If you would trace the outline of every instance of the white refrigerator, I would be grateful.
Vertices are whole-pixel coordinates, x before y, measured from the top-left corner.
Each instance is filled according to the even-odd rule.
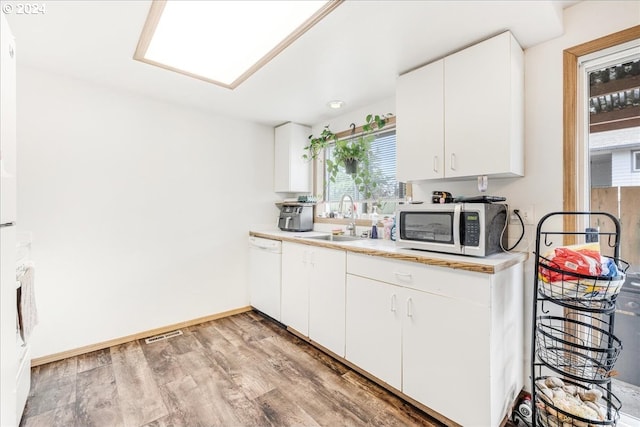
[[[16,59],[15,42],[4,14],[0,13],[0,291],[0,362],[1,366],[0,377],[0,425],[4,427],[18,425],[17,412],[16,390],[18,366],[16,332],[16,318],[17,314],[16,301],[16,146]]]

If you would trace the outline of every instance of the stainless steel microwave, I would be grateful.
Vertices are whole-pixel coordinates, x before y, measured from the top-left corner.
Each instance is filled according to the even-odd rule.
[[[491,203],[446,203],[442,204],[421,205],[417,204],[400,205],[396,212],[397,230],[396,244],[400,247],[463,255],[484,256],[503,251],[507,244],[507,206],[503,204]]]

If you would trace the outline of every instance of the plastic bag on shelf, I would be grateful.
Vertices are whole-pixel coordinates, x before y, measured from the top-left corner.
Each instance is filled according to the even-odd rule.
[[[617,261],[626,264],[623,260],[616,260],[601,255],[598,243],[583,244],[559,247],[541,257],[538,274],[541,292],[548,297],[560,299],[568,298],[575,299],[601,300],[613,297],[618,293],[625,279],[624,269],[618,266]]]

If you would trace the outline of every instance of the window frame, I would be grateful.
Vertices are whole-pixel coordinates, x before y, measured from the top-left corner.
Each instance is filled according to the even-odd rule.
[[[632,163],[632,172],[635,173],[640,173],[640,150],[633,150],[631,151]]]
[[[563,55],[563,162],[564,166],[563,175],[563,211],[574,212],[579,210],[578,185],[578,113],[577,109],[578,101],[578,65],[579,57],[631,41],[640,38],[640,24],[626,29],[564,50]],[[563,219],[563,230],[577,230],[576,217],[572,215],[565,215]],[[571,235],[564,235],[564,245],[574,244],[577,236]]]
[[[326,195],[325,192],[326,188],[325,183],[326,172],[325,165],[325,158],[326,152],[324,152],[313,161],[313,183],[312,181],[313,192],[318,198],[319,201],[315,208],[322,207],[328,202],[325,199]],[[353,219],[319,217],[317,210],[314,214],[314,222],[324,223],[345,224],[353,223]],[[358,134],[364,132],[361,125],[353,130],[350,129],[338,132],[335,134],[339,140],[347,139],[353,136],[353,133]],[[388,116],[387,125],[379,132],[386,132],[392,130],[396,130],[396,116]],[[358,226],[370,225],[371,219],[362,218],[355,221]],[[412,197],[412,188],[410,183],[406,183],[405,196]],[[393,199],[397,201],[401,199]]]

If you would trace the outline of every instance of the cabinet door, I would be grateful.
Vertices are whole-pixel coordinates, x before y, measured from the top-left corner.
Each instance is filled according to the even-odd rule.
[[[293,123],[289,123],[275,128],[274,169],[274,192],[311,192],[311,170],[309,161],[303,159],[304,149],[308,141],[308,136],[311,132],[311,128]]]
[[[483,175],[511,176],[522,175],[523,151],[522,117],[523,105],[523,97],[521,80],[523,75],[522,60],[522,51],[513,37],[507,32],[444,58],[445,81],[444,86],[445,136],[445,177],[459,177]]]
[[[439,178],[443,178],[444,157],[444,79],[443,75],[444,61],[440,60],[399,77],[397,81],[396,96],[397,121],[396,126],[397,156],[397,180],[402,182],[415,180]]]
[[[405,296],[402,301],[403,329],[402,345],[403,349],[403,392],[434,410],[463,425],[491,425],[490,415],[491,403],[489,344],[491,339],[490,332],[490,311],[488,307],[461,300],[454,299],[423,292],[405,289]],[[487,278],[487,283],[468,283],[469,286],[489,286]]]
[[[282,254],[281,313],[282,323],[294,329],[305,336],[308,336],[309,304],[309,294],[308,279],[309,259],[308,246],[283,241]]]
[[[346,318],[346,359],[397,389],[401,390],[402,361],[401,346],[401,319],[399,314],[400,294],[400,287],[348,274],[347,279]]]
[[[324,248],[310,247],[310,255],[309,262],[312,267],[309,279],[309,338],[343,358],[345,353],[345,292],[346,256],[345,251]]]

